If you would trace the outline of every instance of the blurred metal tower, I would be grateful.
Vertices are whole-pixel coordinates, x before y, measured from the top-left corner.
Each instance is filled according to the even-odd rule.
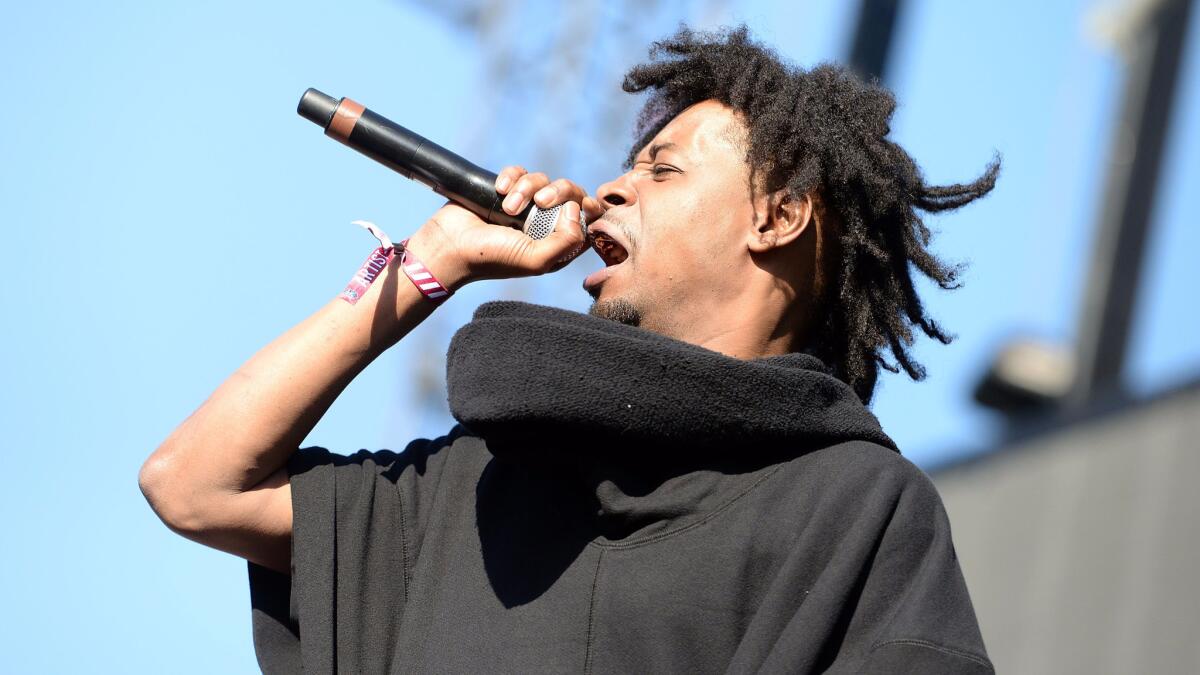
[[[904,5],[903,0],[861,0],[858,19],[848,58],[848,65],[861,76],[868,79],[886,80],[887,67],[896,27]]]
[[[1145,244],[1153,221],[1158,181],[1192,4],[1191,0],[1130,0],[1111,18],[1114,29],[1110,35],[1127,62],[1126,79],[1111,147],[1107,176],[1077,338],[1077,367],[1074,387],[1067,405],[1080,409],[1102,399],[1124,399],[1122,377],[1144,259]]]
[[[1192,0],[1125,0],[1094,18],[1102,38],[1116,50],[1125,63],[1124,82],[1109,148],[1108,167],[1073,350],[1036,343],[1015,343],[1003,347],[974,393],[978,401],[1009,415],[1009,435],[1015,437],[1037,434],[1107,410],[1131,404],[1122,379],[1141,281],[1145,245],[1154,221],[1157,187],[1191,10]]]

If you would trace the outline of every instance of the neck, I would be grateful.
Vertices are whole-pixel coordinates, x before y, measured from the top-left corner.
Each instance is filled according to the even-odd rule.
[[[803,344],[806,325],[807,302],[797,302],[796,290],[772,274],[750,275],[750,283],[742,284],[732,296],[716,298],[704,305],[693,302],[679,303],[675,307],[686,306],[694,309],[686,313],[674,312],[668,323],[643,322],[643,328],[735,358],[746,360],[791,353]]]

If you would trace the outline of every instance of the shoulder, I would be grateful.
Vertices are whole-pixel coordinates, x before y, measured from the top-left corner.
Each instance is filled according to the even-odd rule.
[[[401,450],[360,450],[352,454],[338,454],[321,447],[306,447],[294,454],[289,463],[296,546],[328,546],[338,533],[390,532],[418,544],[425,526],[439,501],[446,502],[473,486],[487,461],[487,451],[483,441],[457,426],[449,434],[435,438],[413,440]]]
[[[293,480],[300,476],[313,472],[361,473],[395,477],[400,473],[410,470],[418,474],[425,474],[432,465],[477,460],[486,453],[486,444],[461,426],[456,426],[446,435],[428,439],[422,438],[411,441],[400,451],[388,449],[372,450],[361,449],[351,454],[338,454],[319,446],[301,448],[291,457],[287,469]]]
[[[795,513],[809,514],[813,523],[822,522],[842,528],[848,521],[859,520],[883,526],[896,517],[911,518],[924,522],[934,522],[942,519],[944,510],[936,488],[925,472],[894,450],[868,441],[848,441],[801,454],[786,462],[773,480],[777,501]]]
[[[351,454],[339,454],[322,447],[305,447],[294,453],[288,464],[294,510],[349,509],[354,504],[370,503],[380,498],[391,500],[400,499],[415,508],[429,501],[445,485],[472,484],[490,458],[484,442],[461,427],[456,427],[447,435],[429,439],[422,438],[411,441],[401,450],[360,450]]]
[[[802,476],[844,489],[898,491],[935,491],[932,482],[925,472],[899,453],[887,447],[867,441],[855,440],[832,445],[800,455],[790,462],[788,470],[798,477]]]

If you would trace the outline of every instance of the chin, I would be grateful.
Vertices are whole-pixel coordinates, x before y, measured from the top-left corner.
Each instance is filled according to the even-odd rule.
[[[642,319],[642,314],[638,306],[626,298],[618,297],[619,298],[596,299],[589,310],[588,314],[634,326],[640,326]]]

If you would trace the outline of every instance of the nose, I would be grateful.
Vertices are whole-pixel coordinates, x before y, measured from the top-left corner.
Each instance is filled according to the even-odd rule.
[[[597,191],[597,195],[606,209],[613,206],[630,205],[636,202],[636,193],[632,188],[629,180],[629,173],[625,173],[615,179],[600,186]]]

